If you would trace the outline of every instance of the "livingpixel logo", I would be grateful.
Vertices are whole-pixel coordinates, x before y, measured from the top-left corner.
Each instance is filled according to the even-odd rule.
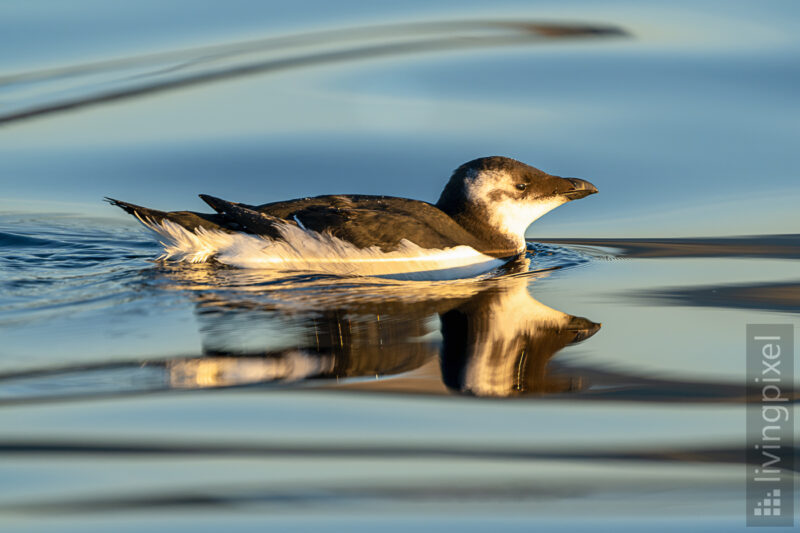
[[[781,494],[780,489],[774,489],[773,491],[768,491],[762,501],[756,503],[753,509],[753,516],[781,516]]]
[[[747,504],[747,526],[793,526],[794,512],[794,430],[793,426],[794,382],[794,327],[790,324],[747,325],[747,408],[746,430]]]

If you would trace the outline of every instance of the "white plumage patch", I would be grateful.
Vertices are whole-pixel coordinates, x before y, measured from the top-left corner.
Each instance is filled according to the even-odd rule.
[[[545,214],[566,202],[565,198],[559,197],[545,200],[537,200],[525,202],[511,199],[486,206],[487,217],[493,225],[505,234],[519,237],[523,239],[526,229],[536,220]]]
[[[488,272],[502,265],[504,261],[483,254],[468,246],[460,246],[444,249],[424,249],[404,239],[395,251],[383,252],[379,247],[361,248],[336,237],[287,224],[278,227],[283,239],[279,240],[243,233],[231,233],[201,228],[190,231],[166,219],[159,223],[149,220],[139,219],[149,228],[165,239],[162,243],[166,251],[161,258],[196,263],[205,262],[212,258],[221,263],[242,268],[266,269],[278,272],[299,271],[339,275],[375,276],[419,280],[439,280],[471,277]]]
[[[513,190],[514,186],[513,176],[505,171],[486,170],[478,172],[471,172],[466,182],[466,197],[473,203],[482,207],[486,215],[487,222],[499,232],[516,242],[521,248],[525,246],[525,231],[533,222],[545,214],[568,201],[565,197],[553,197],[545,199],[534,199],[530,200],[509,198],[502,201],[489,201],[490,193],[496,190]]]

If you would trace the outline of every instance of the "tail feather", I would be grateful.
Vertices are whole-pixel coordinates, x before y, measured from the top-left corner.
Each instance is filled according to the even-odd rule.
[[[169,213],[148,208],[127,202],[122,201],[108,197],[103,199],[111,205],[119,207],[128,213],[142,220],[151,220],[154,222],[161,222],[164,218],[168,218]]]
[[[119,207],[128,213],[134,216],[147,226],[154,230],[153,224],[161,224],[164,220],[168,220],[191,231],[201,228],[228,232],[240,230],[236,224],[232,224],[221,215],[198,213],[186,211],[165,212],[106,197],[103,199],[110,204]]]

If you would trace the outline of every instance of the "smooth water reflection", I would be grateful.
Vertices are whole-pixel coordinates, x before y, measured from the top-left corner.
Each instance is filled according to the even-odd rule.
[[[556,310],[535,300],[530,287],[550,270],[532,271],[529,257],[508,264],[491,278],[440,282],[401,282],[375,279],[304,276],[275,277],[267,282],[257,273],[209,265],[162,265],[159,276],[148,282],[162,290],[179,290],[194,301],[203,356],[109,363],[5,376],[6,400],[33,399],[44,390],[44,396],[99,394],[236,386],[257,384],[306,385],[334,380],[339,384],[368,380],[385,380],[434,364],[440,368],[440,382],[453,392],[479,396],[497,397],[570,392],[580,389],[580,380],[549,373],[548,361],[563,348],[589,338],[599,330],[600,324]],[[416,392],[432,392],[425,387]]]
[[[389,24],[305,33],[186,50],[172,51],[0,76],[0,91],[10,97],[11,104],[0,112],[0,124],[21,121],[45,115],[172,90],[229,79],[327,64],[405,54],[464,49],[474,49],[538,43],[553,40],[626,35],[623,30],[612,26],[544,23],[533,21],[500,20],[472,21],[435,21],[400,24]],[[65,91],[65,80],[69,80],[71,86]]]
[[[248,321],[246,315],[261,313],[257,301],[207,301],[202,295],[198,297],[198,314],[206,357],[168,361],[169,384],[177,388],[219,386],[262,382],[324,379],[383,378],[413,371],[438,358],[443,383],[452,391],[480,396],[506,396],[568,391],[577,388],[571,380],[552,376],[547,373],[547,362],[562,348],[590,337],[600,328],[599,324],[552,309],[535,300],[528,291],[531,275],[516,276],[507,271],[503,276],[490,280],[449,283],[421,283],[389,284],[379,287],[359,287],[346,280],[346,299],[339,301],[329,296],[320,300],[311,314],[294,321],[296,344],[285,350],[235,353],[242,327],[258,327],[258,322]],[[509,268],[519,273],[528,273],[528,262],[525,258]],[[281,306],[293,305],[290,300],[280,302]],[[308,313],[308,309],[294,309],[296,313]],[[441,341],[432,338],[438,331]]]

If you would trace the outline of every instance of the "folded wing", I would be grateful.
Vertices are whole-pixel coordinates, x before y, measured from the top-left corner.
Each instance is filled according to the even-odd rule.
[[[209,214],[186,211],[164,212],[109,198],[105,200],[144,221],[158,223],[168,220],[192,231],[198,228],[228,232],[243,232],[278,239],[282,239],[281,226],[288,225],[322,233],[327,233],[361,248],[377,247],[385,252],[394,251],[404,239],[426,249],[443,249],[465,244],[479,250],[483,247],[479,241],[447,215],[434,206],[425,202],[392,197],[356,195],[324,196],[293,200],[256,206],[231,202],[207,195],[199,195],[217,213]]]
[[[302,228],[319,232],[325,232],[362,248],[377,246],[384,252],[395,250],[403,239],[427,249],[440,249],[466,245],[478,249],[480,245],[475,237],[459,225],[450,217],[432,205],[421,201],[400,198],[377,196],[349,195],[345,196],[323,196],[262,205],[252,208],[262,213],[296,223]]]

